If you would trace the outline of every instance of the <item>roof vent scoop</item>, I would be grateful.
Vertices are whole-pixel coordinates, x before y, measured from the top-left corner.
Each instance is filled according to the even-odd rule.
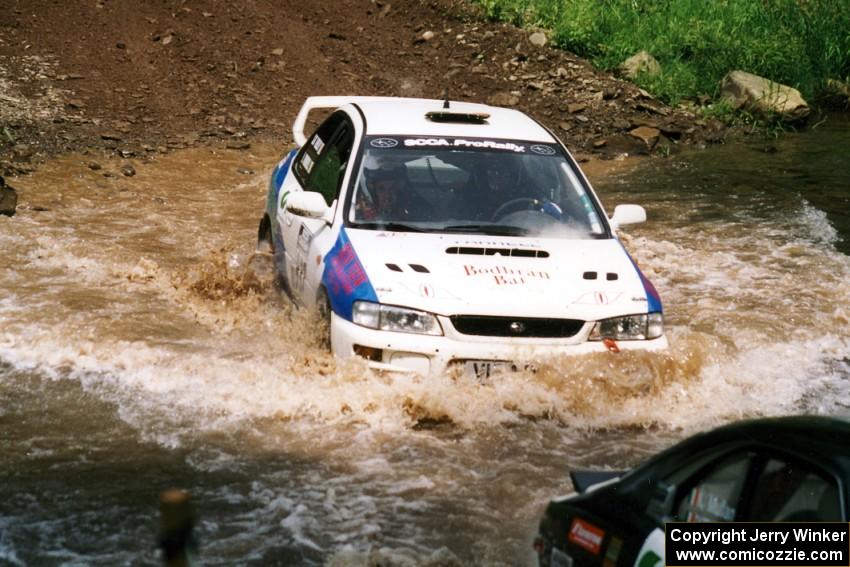
[[[475,124],[484,124],[490,116],[490,113],[476,112],[454,112],[443,110],[439,111],[430,111],[425,114],[426,119],[436,122],[440,122],[444,123],[449,122]]]

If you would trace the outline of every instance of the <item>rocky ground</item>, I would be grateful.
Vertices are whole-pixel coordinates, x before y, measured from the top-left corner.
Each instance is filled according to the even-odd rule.
[[[594,69],[586,60],[541,44],[541,35],[483,20],[479,11],[465,0],[337,0],[248,0],[231,4],[214,0],[150,0],[142,3],[125,0],[5,0],[0,15],[0,172],[6,175],[25,173],[46,157],[64,151],[88,149],[128,157],[140,157],[203,143],[245,149],[253,142],[291,143],[291,121],[306,96],[334,94],[388,95],[441,98],[447,88],[451,99],[479,101],[522,109],[549,126],[580,156],[612,157],[624,154],[666,154],[681,146],[720,142],[732,133],[718,122],[702,120],[688,110],[667,108],[630,83]]]

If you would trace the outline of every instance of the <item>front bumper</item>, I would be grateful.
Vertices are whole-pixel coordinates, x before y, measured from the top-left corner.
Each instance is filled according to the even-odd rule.
[[[370,366],[379,370],[427,375],[444,373],[452,364],[470,361],[487,361],[517,363],[530,362],[564,354],[573,355],[609,352],[609,347],[601,341],[586,341],[594,323],[588,322],[574,337],[550,339],[475,336],[458,333],[445,316],[438,316],[445,335],[436,336],[375,330],[355,324],[331,313],[331,347],[334,354],[341,358],[347,358],[355,355],[355,346],[381,350],[380,359],[370,361]],[[659,351],[668,347],[666,336],[651,340],[622,341],[615,343],[620,351],[630,350]]]

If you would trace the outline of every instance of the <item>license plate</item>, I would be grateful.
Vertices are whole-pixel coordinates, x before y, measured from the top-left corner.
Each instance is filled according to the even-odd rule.
[[[479,380],[486,380],[496,373],[505,372],[534,371],[536,370],[535,366],[529,363],[523,363],[500,361],[474,360],[467,360],[465,363],[465,370],[467,374]]]

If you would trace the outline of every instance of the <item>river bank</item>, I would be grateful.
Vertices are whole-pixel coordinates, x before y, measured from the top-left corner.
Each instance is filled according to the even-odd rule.
[[[508,25],[485,21],[480,10],[467,2],[345,0],[331,7],[322,2],[262,1],[238,7],[205,0],[186,6],[163,4],[128,5],[108,2],[51,5],[12,0],[0,16],[0,175],[26,174],[48,157],[71,151],[89,152],[94,162],[101,157],[150,159],[184,147],[212,147],[245,150],[255,143],[274,143],[283,148],[291,143],[291,121],[306,96],[321,94],[355,94],[441,98],[447,89],[451,98],[517,107],[549,126],[582,159],[675,153],[679,148],[715,144],[743,134],[715,120],[705,120],[688,111],[665,106],[634,85],[601,71],[570,53],[532,43],[529,32]]]

